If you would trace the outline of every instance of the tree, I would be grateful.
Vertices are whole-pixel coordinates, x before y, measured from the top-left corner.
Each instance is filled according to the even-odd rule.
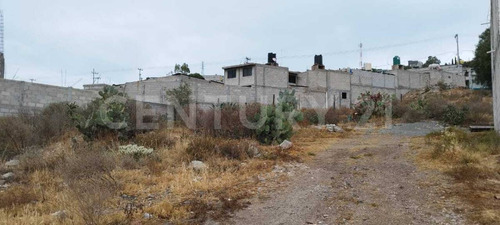
[[[183,64],[181,67],[181,71],[184,73],[189,74],[190,72],[190,70],[188,64],[184,63]]]
[[[190,70],[188,64],[184,63],[182,65],[178,64],[175,64],[174,68],[174,72],[176,73],[185,74],[189,74],[190,72]]]
[[[490,29],[486,29],[479,37],[480,38],[479,42],[476,47],[475,56],[471,63],[472,67],[477,74],[474,81],[481,84],[491,88],[492,86],[491,60],[491,54],[487,53],[491,50]]]
[[[429,56],[426,62],[424,63],[423,67],[426,68],[430,66],[432,64],[439,64],[442,62],[435,56]]]

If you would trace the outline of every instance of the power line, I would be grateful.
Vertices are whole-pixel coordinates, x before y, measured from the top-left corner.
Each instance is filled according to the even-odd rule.
[[[392,48],[401,47],[412,45],[444,39],[450,36],[439,37],[420,40],[409,42],[400,43],[389,45],[378,46],[369,48],[363,48],[362,51],[365,52],[375,51]],[[229,59],[227,60],[208,62],[203,61],[200,63],[189,64],[192,66],[202,66],[202,73],[204,73],[207,66],[222,65],[226,65],[232,63],[241,63],[240,59]],[[322,55],[326,56],[331,55],[345,55],[355,53],[360,51],[359,47],[358,49],[345,50],[323,53]],[[166,69],[166,70],[175,68],[173,66],[149,66],[140,68],[140,80],[142,77],[142,72],[149,70]],[[136,68],[121,68],[123,69],[118,69],[104,70],[100,71],[100,74],[126,72],[131,72],[138,69]],[[312,57],[316,54],[304,54],[300,55],[296,55],[280,56],[279,58],[282,60],[300,58]],[[251,58],[255,61],[261,61],[266,60],[266,58],[256,57]]]
[[[100,79],[99,73],[94,70],[96,69],[93,69],[91,73],[92,73],[93,81],[92,85],[93,84],[99,83],[98,82]]]
[[[142,73],[143,69],[142,68],[138,68],[139,74],[139,81],[142,81]]]

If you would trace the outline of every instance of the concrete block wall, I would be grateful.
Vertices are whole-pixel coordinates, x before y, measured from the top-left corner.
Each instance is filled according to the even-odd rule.
[[[62,87],[12,80],[0,79],[0,116],[16,115],[21,110],[39,111],[40,110],[52,103],[65,102],[75,103],[82,106],[90,102],[99,96],[97,91],[83,90],[79,89]]]
[[[289,70],[285,67],[265,65],[263,64],[245,64],[230,68],[225,69],[224,76],[225,84],[231,86],[264,86],[271,87],[286,88],[288,84],[288,80]],[[252,67],[252,76],[243,76],[243,69],[243,68]],[[232,69],[236,70],[236,78],[228,78],[228,70]]]
[[[256,67],[257,82],[257,86],[262,86],[280,88],[287,88],[288,86],[289,70],[287,67],[283,67],[257,64]]]
[[[351,85],[364,86],[370,87],[389,88],[394,88],[397,86],[396,83],[396,79],[395,75],[387,74],[377,73],[366,71],[358,70],[354,70],[352,75],[351,78]]]
[[[372,94],[381,93],[385,93],[391,95],[397,95],[397,90],[394,88],[389,88],[371,87],[363,85],[352,85],[352,90],[351,88],[352,94],[352,98],[353,96],[352,103],[353,105],[359,102],[358,97],[362,95],[361,94],[368,92],[368,91],[372,93]]]

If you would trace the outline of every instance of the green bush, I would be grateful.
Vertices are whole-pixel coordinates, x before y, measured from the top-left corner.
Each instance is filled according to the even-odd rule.
[[[129,114],[126,109],[127,109],[126,104],[127,100],[124,93],[120,92],[111,86],[106,86],[103,90],[99,92],[100,97],[91,102],[86,108],[74,114],[74,120],[76,121],[78,130],[89,139],[94,139],[102,135],[109,133],[113,133],[124,134],[128,126],[129,118]]]
[[[452,105],[448,105],[445,110],[443,116],[443,121],[451,125],[462,125],[465,121],[466,117],[466,113],[469,111],[465,108],[461,109],[459,109]]]
[[[267,106],[259,116],[261,118],[265,118],[264,124],[257,129],[257,138],[261,143],[268,144],[280,143],[283,141],[291,138],[293,134],[293,130],[292,123],[299,122],[304,119],[302,113],[296,110],[298,103],[297,99],[295,97],[295,91],[289,92],[287,89],[279,94],[278,102],[277,106]]]
[[[290,123],[283,112],[279,111],[277,107],[271,106],[267,106],[264,111],[265,115],[261,113],[261,117],[265,116],[265,123],[256,130],[257,134],[257,138],[261,143],[268,144],[280,143],[283,141],[291,138],[293,133],[293,129]]]

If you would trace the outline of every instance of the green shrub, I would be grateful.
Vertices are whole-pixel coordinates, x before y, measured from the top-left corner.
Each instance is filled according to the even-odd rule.
[[[284,113],[280,111],[276,107],[272,106],[267,106],[265,109],[265,114],[261,114],[261,117],[265,117],[265,123],[256,130],[257,134],[257,139],[262,143],[267,144],[271,144],[280,143],[292,137],[293,131],[292,125],[290,123],[287,119]]]
[[[290,92],[287,90],[279,93],[278,103],[276,107],[272,106],[267,106],[259,116],[265,120],[264,124],[256,130],[257,134],[257,139],[262,143],[267,144],[280,143],[283,141],[291,138],[293,134],[293,130],[292,123],[299,122],[303,120],[304,118],[302,113],[296,110],[298,103],[297,99],[295,97],[295,91]]]
[[[448,105],[445,110],[443,116],[443,121],[451,125],[462,125],[464,122],[466,118],[466,114],[468,110],[465,108],[461,109],[457,109],[456,107],[452,105]]]
[[[124,134],[128,126],[129,114],[126,109],[126,104],[127,100],[124,93],[120,92],[111,86],[106,86],[103,90],[99,92],[100,97],[91,102],[86,108],[75,114],[74,119],[77,124],[76,126],[81,133],[85,135],[89,139],[94,139],[108,133],[115,133]]]

